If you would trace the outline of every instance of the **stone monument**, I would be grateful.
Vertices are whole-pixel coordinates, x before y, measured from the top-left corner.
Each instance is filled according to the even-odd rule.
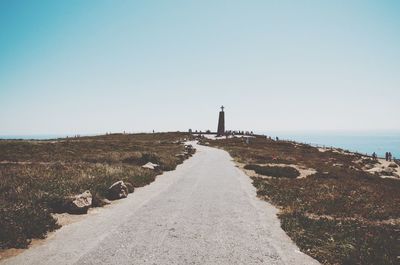
[[[217,137],[220,136],[226,135],[225,134],[225,128],[224,111],[224,106],[221,106],[221,111],[219,113],[218,127],[217,132]]]

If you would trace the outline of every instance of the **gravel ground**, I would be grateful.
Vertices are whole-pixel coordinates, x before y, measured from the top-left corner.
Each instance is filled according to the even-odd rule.
[[[310,257],[300,252],[280,227],[276,208],[269,204],[256,198],[256,192],[249,177],[236,167],[227,152],[209,147],[195,145],[197,153],[174,171],[165,173],[150,185],[138,189],[126,199],[119,201],[110,207],[102,208],[78,222],[62,227],[42,244],[32,247],[18,256],[3,261],[1,264],[162,264],[320,264]]]

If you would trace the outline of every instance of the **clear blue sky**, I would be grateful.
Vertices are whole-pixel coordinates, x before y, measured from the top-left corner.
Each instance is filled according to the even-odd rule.
[[[99,133],[109,131],[138,131],[159,130],[216,129],[219,105],[226,105],[227,129],[263,130],[400,130],[400,1],[369,0],[353,1],[215,1],[82,1],[78,0],[52,1],[27,1],[1,0],[0,5],[0,134]]]

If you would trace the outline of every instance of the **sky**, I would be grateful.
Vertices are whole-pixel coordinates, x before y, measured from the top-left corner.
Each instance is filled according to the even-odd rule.
[[[207,129],[216,130],[219,107],[225,105],[226,129],[264,131],[341,131],[400,130],[400,1],[379,0],[311,1],[260,0],[226,1],[215,0],[207,1],[161,1],[85,0],[45,1],[1,0],[0,5],[0,135],[59,134],[85,134],[111,132],[169,131],[194,129],[203,130]]]

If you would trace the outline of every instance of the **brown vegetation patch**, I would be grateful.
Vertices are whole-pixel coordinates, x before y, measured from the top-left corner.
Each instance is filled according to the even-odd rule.
[[[253,164],[249,164],[244,166],[244,169],[249,170],[253,170],[258,174],[264,175],[265,176],[276,177],[281,178],[279,177],[288,178],[295,178],[299,176],[300,176],[300,172],[296,169],[292,167],[288,166],[284,167],[278,166],[262,166]]]
[[[281,226],[300,248],[304,252],[315,258],[323,264],[398,264],[398,259],[400,235],[400,226],[398,221],[400,217],[400,181],[393,179],[384,179],[374,174],[365,171],[364,167],[378,167],[378,161],[356,154],[326,148],[322,152],[317,148],[307,145],[284,141],[275,141],[261,137],[257,137],[248,144],[243,139],[228,139],[212,141],[209,145],[225,148],[238,162],[246,164],[253,164],[276,163],[290,165],[296,165],[300,168],[315,168],[316,173],[306,178],[267,178],[252,174],[253,183],[257,190],[258,196],[272,203],[280,208]]]
[[[46,141],[0,140],[0,171],[0,250],[14,247],[21,248],[27,247],[32,238],[43,238],[46,233],[60,227],[51,214],[65,212],[65,198],[89,190],[93,196],[92,206],[101,206],[105,204],[101,201],[106,197],[108,188],[115,182],[120,180],[129,183],[131,192],[136,187],[140,187],[150,183],[164,170],[173,170],[178,164],[182,163],[184,158],[175,155],[184,152],[184,145],[179,141],[189,136],[181,133],[162,133],[158,134],[118,134]],[[140,167],[147,162],[152,162],[160,165],[159,170],[147,170]]]

